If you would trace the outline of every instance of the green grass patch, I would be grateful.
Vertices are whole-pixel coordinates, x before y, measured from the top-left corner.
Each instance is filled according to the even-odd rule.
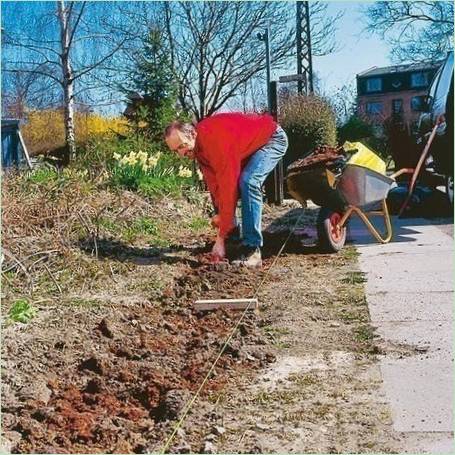
[[[342,279],[342,282],[346,284],[352,285],[365,283],[367,281],[364,272],[356,271],[349,271],[351,272],[347,272],[346,276]]]
[[[195,216],[188,222],[187,227],[193,231],[198,232],[202,231],[208,228],[209,226],[209,221],[207,218]]]
[[[340,319],[347,322],[367,322],[368,319],[365,311],[353,311],[345,310],[340,313],[339,316]]]
[[[369,325],[365,324],[358,327],[354,329],[354,332],[356,340],[362,342],[368,342],[373,340],[374,336],[374,332],[373,328]]]
[[[59,176],[58,172],[54,168],[42,167],[31,172],[28,176],[28,181],[32,183],[37,184],[45,185],[58,180]]]
[[[263,390],[253,397],[253,401],[258,404],[262,405],[266,405],[272,403],[277,402],[288,405],[295,403],[299,397],[299,393],[293,391],[285,390],[281,390],[265,391]]]
[[[353,261],[359,257],[359,253],[355,247],[351,245],[347,246],[346,246],[337,254],[341,254],[342,257],[346,259],[351,260]]]
[[[283,327],[265,326],[263,329],[265,333],[272,341],[273,346],[279,349],[286,349],[292,346],[287,342],[282,340],[281,338],[291,333],[289,329]]]
[[[291,373],[293,374],[290,374],[288,379],[300,387],[307,387],[315,384],[318,383],[318,378],[310,374],[295,373]]]
[[[37,310],[25,299],[16,300],[10,309],[8,315],[10,321],[15,322],[28,323],[36,314]]]
[[[124,239],[129,242],[133,242],[138,239],[142,239],[145,241],[157,246],[169,246],[170,242],[162,236],[163,234],[157,222],[148,217],[140,217],[135,219],[132,223],[122,229],[121,234]]]
[[[118,234],[121,230],[121,224],[117,223],[111,219],[103,217],[102,217],[97,220],[96,221],[97,226],[105,230],[111,234]]]
[[[171,176],[157,177],[144,177],[139,180],[137,184],[137,191],[143,196],[147,198],[153,198],[159,196],[181,197],[183,193],[183,189],[185,186],[185,180],[172,175]]]

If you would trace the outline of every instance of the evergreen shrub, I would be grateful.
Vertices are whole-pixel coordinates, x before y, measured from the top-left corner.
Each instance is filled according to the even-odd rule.
[[[336,146],[336,121],[334,112],[328,103],[315,95],[307,96],[298,95],[289,97],[284,101],[280,110],[280,124],[288,135],[289,143],[289,148],[284,160],[285,168],[294,161],[304,156],[313,150],[315,147],[323,145]]]

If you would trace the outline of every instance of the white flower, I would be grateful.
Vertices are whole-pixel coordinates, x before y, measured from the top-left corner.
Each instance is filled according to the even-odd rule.
[[[184,178],[188,178],[192,176],[192,174],[191,170],[185,167],[181,166],[179,168],[178,176]]]
[[[119,164],[123,166],[128,164],[129,162],[129,160],[127,156],[123,156],[119,161]]]
[[[197,169],[196,174],[199,181],[202,181],[203,179],[203,173],[199,170],[201,169]]]
[[[115,152],[113,155],[114,159],[118,161],[121,159],[121,155],[120,154]]]
[[[148,154],[147,153],[140,150],[136,155],[136,157],[140,163],[144,164],[146,163],[148,158]]]
[[[134,151],[130,152],[128,156],[126,161],[128,165],[134,166],[138,160],[137,161],[137,156]]]
[[[149,157],[148,162],[148,166],[153,168],[154,167],[157,165],[158,159],[155,157]]]

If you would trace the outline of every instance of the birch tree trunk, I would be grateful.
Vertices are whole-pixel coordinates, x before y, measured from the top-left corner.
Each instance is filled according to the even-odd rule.
[[[75,157],[76,151],[74,124],[74,83],[73,74],[69,52],[71,45],[70,15],[67,8],[65,8],[64,0],[59,0],[57,3],[58,16],[60,28],[61,44],[62,82],[64,97],[64,120],[66,143],[64,158],[64,165],[68,164]]]

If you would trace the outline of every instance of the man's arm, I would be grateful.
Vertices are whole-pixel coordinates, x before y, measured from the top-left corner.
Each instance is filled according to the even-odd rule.
[[[218,187],[216,179],[216,175],[212,169],[208,166],[200,163],[200,168],[202,172],[204,179],[210,193],[213,205],[216,212],[218,213],[218,205],[219,207],[218,198]]]
[[[225,239],[234,227],[234,221],[235,209],[238,198],[238,183],[240,172],[240,161],[234,156],[228,152],[226,153],[225,158],[217,167],[216,176],[219,190],[218,199],[218,205],[220,221],[219,226],[219,235]]]

